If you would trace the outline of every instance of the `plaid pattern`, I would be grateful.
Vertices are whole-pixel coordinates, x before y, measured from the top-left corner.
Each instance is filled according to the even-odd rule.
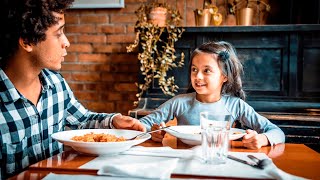
[[[115,114],[97,113],[91,112],[84,108],[75,98],[70,88],[63,77],[58,73],[45,69],[40,73],[39,77],[42,83],[42,91],[37,105],[36,106],[17,91],[2,69],[0,67],[0,143],[1,151],[0,155],[1,171],[0,179],[4,179],[20,172],[25,168],[32,164],[56,154],[62,151],[62,144],[52,139],[51,134],[64,130],[65,126],[69,126],[73,129],[80,128],[109,128],[109,122]]]

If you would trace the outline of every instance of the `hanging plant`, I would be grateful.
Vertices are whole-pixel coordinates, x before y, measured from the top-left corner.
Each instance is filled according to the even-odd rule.
[[[184,30],[183,28],[178,26],[181,20],[180,13],[176,10],[171,9],[167,4],[161,3],[152,3],[154,4],[141,5],[139,9],[135,11],[138,19],[135,25],[135,29],[136,37],[134,43],[127,47],[127,52],[132,52],[135,48],[139,47],[140,51],[138,54],[138,59],[140,62],[140,69],[141,73],[144,78],[144,84],[137,84],[140,92],[136,95],[139,99],[149,88],[151,83],[154,79],[158,79],[158,84],[164,94],[167,95],[174,96],[179,87],[175,84],[175,80],[173,76],[169,77],[167,76],[167,72],[171,69],[184,66],[184,53],[181,53],[179,59],[177,59],[175,48],[175,44],[181,36]],[[157,12],[161,15],[157,20]]]

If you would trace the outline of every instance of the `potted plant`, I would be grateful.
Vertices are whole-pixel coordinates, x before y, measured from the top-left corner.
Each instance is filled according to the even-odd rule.
[[[166,3],[153,3],[151,4],[142,4],[139,9],[135,11],[138,19],[135,25],[136,38],[133,44],[129,45],[127,48],[127,52],[132,52],[135,48],[139,47],[138,59],[140,62],[140,69],[141,73],[144,78],[144,84],[137,84],[140,92],[136,95],[138,99],[147,91],[151,83],[154,79],[158,79],[158,84],[164,94],[174,96],[179,87],[175,83],[174,77],[168,77],[167,73],[170,69],[184,66],[184,54],[180,53],[180,58],[177,58],[175,48],[175,43],[181,36],[184,30],[183,28],[179,26],[181,18],[180,13],[176,10],[171,9]],[[139,102],[135,102],[136,106]]]

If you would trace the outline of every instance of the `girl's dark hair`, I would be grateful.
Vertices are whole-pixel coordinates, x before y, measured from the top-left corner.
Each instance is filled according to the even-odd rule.
[[[1,0],[0,5],[0,22],[2,25],[0,37],[0,67],[5,66],[6,62],[9,58],[15,54],[18,48],[18,42],[19,38],[23,39],[24,43],[29,44],[35,45],[40,42],[46,39],[45,33],[48,28],[58,23],[58,19],[54,16],[53,12],[64,13],[67,8],[72,4],[74,0]]]
[[[192,61],[195,56],[202,53],[213,54],[218,54],[218,63],[221,70],[223,74],[227,77],[227,81],[223,85],[221,90],[221,94],[226,94],[238,97],[245,100],[245,93],[242,87],[242,83],[241,76],[243,73],[243,67],[240,61],[237,56],[236,51],[230,43],[223,41],[218,42],[211,42],[205,43],[196,48],[191,55],[191,59],[189,65],[189,74],[190,76],[191,72]],[[192,92],[196,92],[192,86],[191,82],[191,78],[189,77],[189,87],[186,93]]]

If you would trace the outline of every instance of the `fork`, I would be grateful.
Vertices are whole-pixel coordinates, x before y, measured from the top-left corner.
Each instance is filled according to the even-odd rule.
[[[126,140],[131,140],[138,139],[138,138],[147,134],[149,134],[155,132],[161,131],[165,129],[171,127],[169,126],[165,126],[167,127],[163,127],[159,129],[147,132],[142,133],[135,136],[131,138],[127,138]]]
[[[248,157],[253,161],[255,162],[257,167],[261,169],[264,169],[266,166],[271,165],[269,164],[273,162],[267,159],[262,159],[262,160],[252,155],[248,155],[247,157]]]

